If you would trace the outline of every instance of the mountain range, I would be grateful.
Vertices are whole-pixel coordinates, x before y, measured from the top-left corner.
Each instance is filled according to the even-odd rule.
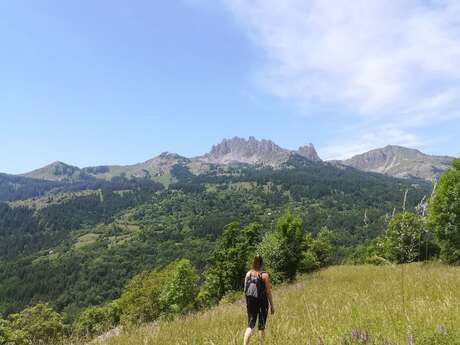
[[[172,182],[171,169],[183,169],[187,173],[197,175],[214,170],[224,170],[229,166],[241,166],[271,167],[275,169],[289,167],[296,164],[308,164],[312,162],[322,162],[316,151],[315,147],[311,143],[294,150],[282,148],[270,140],[258,140],[254,137],[244,138],[235,137],[230,139],[225,139],[213,146],[209,152],[201,156],[190,158],[184,157],[174,153],[165,152],[147,161],[132,165],[111,165],[80,168],[61,162],[55,162],[46,166],[21,175],[25,177],[51,181],[75,181],[84,179],[97,178],[106,180],[116,176],[139,177],[150,177],[166,184]],[[441,173],[449,167],[453,157],[428,155],[414,149],[398,146],[391,145],[357,155],[342,161],[332,161],[323,163],[349,166],[363,171],[379,173],[400,178],[417,178],[431,181],[439,177]]]
[[[268,140],[234,138],[223,140],[203,156],[188,158],[172,153],[163,153],[145,162],[129,165],[111,165],[82,168],[57,162],[23,175],[0,174],[0,316],[13,314],[40,301],[51,305],[68,320],[75,320],[90,306],[103,305],[120,297],[131,278],[142,271],[159,269],[180,258],[189,259],[198,270],[204,271],[214,249],[219,242],[228,224],[260,224],[261,235],[267,233],[288,208],[302,215],[303,229],[317,234],[323,228],[331,229],[337,244],[337,262],[341,261],[357,245],[366,243],[382,233],[390,214],[401,209],[403,196],[407,196],[405,207],[412,209],[431,193],[432,185],[422,180],[398,179],[377,173],[364,172],[339,162],[322,162],[312,144],[293,150],[285,149]]]

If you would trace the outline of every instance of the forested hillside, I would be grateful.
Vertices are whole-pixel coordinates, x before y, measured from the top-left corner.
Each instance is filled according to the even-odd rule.
[[[243,225],[255,222],[261,225],[263,232],[268,232],[283,210],[288,208],[300,214],[303,220],[302,231],[316,233],[325,226],[334,233],[337,246],[336,261],[344,257],[355,245],[366,242],[382,233],[389,215],[402,207],[404,195],[407,189],[407,208],[413,208],[430,190],[431,186],[357,171],[351,168],[338,168],[326,163],[303,162],[295,168],[281,169],[243,167],[200,175],[193,175],[178,167],[171,170],[176,182],[166,188],[150,179],[140,178],[116,178],[111,181],[90,180],[87,184],[58,182],[58,188],[38,198],[22,200],[0,204],[0,311],[6,315],[38,302],[47,302],[71,320],[86,306],[99,304],[119,296],[122,288],[133,275],[144,270],[162,266],[179,258],[188,258],[200,271],[205,268],[209,254],[222,233],[224,225],[234,222]]]

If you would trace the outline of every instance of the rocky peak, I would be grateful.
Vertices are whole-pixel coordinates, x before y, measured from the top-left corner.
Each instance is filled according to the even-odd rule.
[[[310,144],[299,147],[299,149],[295,152],[300,155],[312,161],[321,161],[320,157],[319,157],[315,148],[313,144],[311,142]]]
[[[251,136],[247,139],[236,137],[229,139],[223,139],[221,143],[214,145],[207,156],[210,158],[221,159],[222,157],[229,156],[226,158],[232,158],[236,161],[252,161],[259,156],[267,154],[283,152],[284,150],[269,140],[261,139],[263,140],[258,140]]]
[[[152,159],[155,160],[178,160],[176,161],[188,160],[187,158],[180,155],[176,153],[168,152],[162,152],[161,154],[154,158]]]
[[[290,151],[279,146],[270,140],[263,139],[259,140],[252,136],[247,139],[236,137],[229,139],[223,139],[221,143],[214,145],[209,153],[199,158],[200,160],[211,163],[220,164],[240,163],[265,165],[274,167],[278,167],[288,161],[291,156],[298,155],[313,161],[320,161],[315,149],[312,144],[301,147],[298,151]]]

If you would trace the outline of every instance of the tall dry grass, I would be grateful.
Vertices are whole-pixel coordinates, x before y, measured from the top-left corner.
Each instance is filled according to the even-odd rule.
[[[367,266],[341,266],[333,267],[317,273],[300,277],[296,284],[277,288],[274,293],[276,314],[269,317],[266,344],[280,345],[293,344],[339,344],[341,337],[348,340],[352,332],[364,334],[368,332],[373,344],[412,344],[422,343],[422,338],[447,330],[460,329],[460,268],[451,267],[435,264],[410,264],[412,265],[379,267]],[[106,341],[104,345],[223,345],[242,344],[242,338],[246,323],[245,305],[223,305],[210,310],[175,321],[126,330],[118,336]],[[422,344],[435,344],[431,340]],[[258,344],[255,336],[252,343]]]

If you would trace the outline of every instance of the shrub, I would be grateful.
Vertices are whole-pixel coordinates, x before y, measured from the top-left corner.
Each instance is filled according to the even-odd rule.
[[[171,276],[171,272],[161,270],[163,271],[143,272],[133,277],[129,282],[123,292],[119,300],[121,311],[121,323],[140,323],[153,321],[160,317],[161,309],[159,298],[164,285]]]
[[[36,305],[25,309],[19,313],[11,315],[11,327],[17,332],[22,334],[26,342],[36,345],[41,344],[52,344],[63,338],[64,327],[62,317],[62,316],[56,312],[46,304],[38,304]]]
[[[288,211],[283,214],[278,220],[274,228],[275,236],[279,242],[277,259],[279,260],[276,264],[277,270],[285,280],[291,281],[295,278],[301,262],[302,261],[304,240],[301,228],[302,224],[301,216],[295,215]]]
[[[304,272],[311,272],[323,267],[329,266],[335,262],[336,247],[333,243],[334,237],[334,233],[326,227],[322,227],[315,239],[312,233],[307,233],[305,238],[302,259],[299,266],[299,271]]]
[[[395,214],[391,220],[383,236],[383,253],[385,258],[396,263],[408,263],[421,260],[426,259],[426,248],[430,248],[429,252],[433,253],[433,245],[427,235],[425,224],[423,219],[414,213],[406,212]]]
[[[236,302],[241,301],[244,297],[244,293],[243,295],[242,291],[229,291],[223,296],[219,303],[220,304],[232,304]]]
[[[31,341],[27,341],[26,334],[22,331],[13,329],[12,324],[8,321],[0,318],[0,345],[29,345]]]
[[[261,226],[255,223],[251,223],[240,230],[237,223],[232,223],[225,226],[223,234],[209,260],[208,268],[205,274],[205,282],[202,287],[198,297],[200,305],[204,307],[210,306],[218,303],[221,298],[229,291],[239,290],[243,288],[244,278],[248,268],[248,261],[256,251],[256,246],[260,239]]]
[[[264,263],[264,270],[270,274],[270,281],[275,284],[283,281],[283,277],[281,272],[283,259],[282,255],[283,255],[281,248],[282,244],[278,233],[271,232],[266,234],[262,240],[257,247],[257,253],[263,257]]]
[[[93,306],[89,307],[82,312],[74,324],[74,331],[76,335],[85,337],[97,335],[105,332],[116,326],[119,323],[121,310],[117,300],[101,306]]]
[[[345,264],[360,265],[366,264],[377,265],[383,265],[391,263],[391,262],[384,258],[383,251],[383,245],[380,239],[376,239],[365,245],[358,245],[355,249],[344,261]]]
[[[198,282],[199,278],[194,267],[189,260],[183,259],[176,262],[173,269],[174,271],[172,276],[163,288],[160,294],[159,299],[161,311],[163,315],[168,317],[179,314],[184,314],[193,310],[196,308],[196,299],[198,291]]]
[[[198,282],[198,278],[195,269],[189,260],[184,259],[176,261],[157,271],[145,272],[139,274],[132,278],[123,292],[119,300],[119,306],[121,310],[121,323],[137,323],[150,322],[162,317],[170,317],[176,314],[183,314],[195,308]]]
[[[300,264],[299,270],[302,272],[312,272],[320,268],[320,264],[316,256],[313,252],[309,251],[305,251],[302,260]]]
[[[428,210],[428,223],[434,231],[441,250],[441,258],[448,263],[460,263],[460,158],[453,161],[453,168],[447,171],[441,176],[434,192],[430,200]]]

